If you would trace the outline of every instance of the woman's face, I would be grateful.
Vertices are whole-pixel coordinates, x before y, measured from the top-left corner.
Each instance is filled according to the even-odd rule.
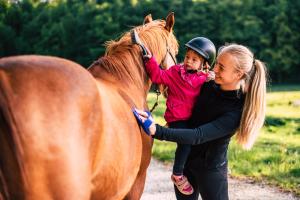
[[[184,60],[184,64],[187,70],[202,70],[202,67],[204,60],[199,54],[194,51],[190,49],[188,49],[185,56]]]
[[[215,82],[220,85],[221,89],[224,90],[235,90],[240,88],[240,80],[242,76],[242,73],[238,71],[235,67],[236,63],[235,59],[231,54],[224,52],[226,53],[221,53],[217,58],[216,62],[214,66],[215,78]]]

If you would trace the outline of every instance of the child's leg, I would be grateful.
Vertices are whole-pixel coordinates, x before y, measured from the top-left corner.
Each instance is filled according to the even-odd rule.
[[[185,165],[187,158],[190,152],[191,146],[192,145],[189,145],[177,144],[177,147],[175,155],[175,159],[173,167],[173,174],[171,177],[172,180],[174,184],[181,193],[186,195],[190,195],[194,193],[193,187],[192,186],[189,182],[188,180],[183,174],[184,165]]]
[[[185,164],[191,149],[191,145],[182,144],[178,144],[177,142],[177,148],[175,154],[175,159],[173,169],[173,174],[178,176],[183,175],[183,171],[184,167]]]
[[[191,195],[194,191],[192,186],[187,179],[183,174],[183,172],[184,166],[190,152],[191,146],[192,145],[189,145],[177,144],[177,147],[175,155],[175,159],[173,169],[173,174],[171,178],[174,184],[181,193],[187,195]],[[171,128],[187,128],[187,124],[186,121],[176,121],[178,122],[173,122],[169,124],[170,129]]]
[[[183,169],[188,156],[191,148],[190,145],[178,144],[177,142],[177,148],[175,154],[175,159],[173,169],[173,174],[178,176],[183,175]],[[169,123],[169,127],[172,128],[187,128],[187,121],[175,121],[177,122],[173,122]]]

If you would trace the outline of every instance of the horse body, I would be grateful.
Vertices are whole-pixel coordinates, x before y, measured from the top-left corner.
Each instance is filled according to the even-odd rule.
[[[1,59],[1,109],[2,117],[6,120],[5,125],[9,126],[10,134],[6,134],[2,119],[1,128],[1,141],[5,141],[1,147],[1,158],[2,182],[4,189],[4,196],[10,199],[17,199],[26,193],[26,199],[87,199],[89,194],[85,188],[91,187],[88,175],[91,170],[89,166],[88,149],[84,148],[89,140],[88,136],[95,134],[91,125],[94,113],[93,109],[98,106],[97,87],[91,75],[74,63],[65,60],[49,57],[29,56]],[[21,180],[20,188],[15,187],[10,178],[16,176]],[[8,150],[12,154],[6,159],[15,161],[8,162],[3,158]],[[12,171],[11,167],[18,169],[18,171]],[[62,191],[55,194],[51,191]]]
[[[64,199],[73,200],[101,199],[105,200],[134,199],[140,199],[144,187],[146,172],[151,156],[152,139],[141,131],[131,111],[132,107],[146,108],[146,97],[150,84],[144,69],[141,58],[137,58],[140,50],[136,47],[129,51],[131,62],[120,59],[115,59],[117,63],[112,62],[112,58],[118,58],[113,51],[92,65],[88,71],[76,63],[64,59],[46,56],[19,56],[0,59],[0,186],[0,199],[26,199],[31,200]],[[149,50],[161,52],[165,49],[156,49],[148,42]],[[131,69],[120,69],[119,65],[126,63]],[[158,53],[157,56],[159,63],[164,56]],[[121,75],[115,74],[121,71]]]

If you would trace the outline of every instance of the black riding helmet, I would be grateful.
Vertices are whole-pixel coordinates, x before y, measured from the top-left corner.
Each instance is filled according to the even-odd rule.
[[[185,44],[185,46],[195,51],[205,58],[204,59],[209,63],[209,64],[211,67],[214,62],[216,55],[216,49],[214,44],[208,39],[204,37],[197,37],[190,40],[190,41]]]

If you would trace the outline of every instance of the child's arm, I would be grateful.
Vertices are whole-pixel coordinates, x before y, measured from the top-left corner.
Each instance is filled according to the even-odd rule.
[[[149,75],[152,82],[158,84],[163,84],[167,86],[171,81],[171,70],[164,70],[160,69],[159,65],[156,60],[154,56],[151,57],[151,58],[145,61],[145,64],[146,70],[148,74]]]

